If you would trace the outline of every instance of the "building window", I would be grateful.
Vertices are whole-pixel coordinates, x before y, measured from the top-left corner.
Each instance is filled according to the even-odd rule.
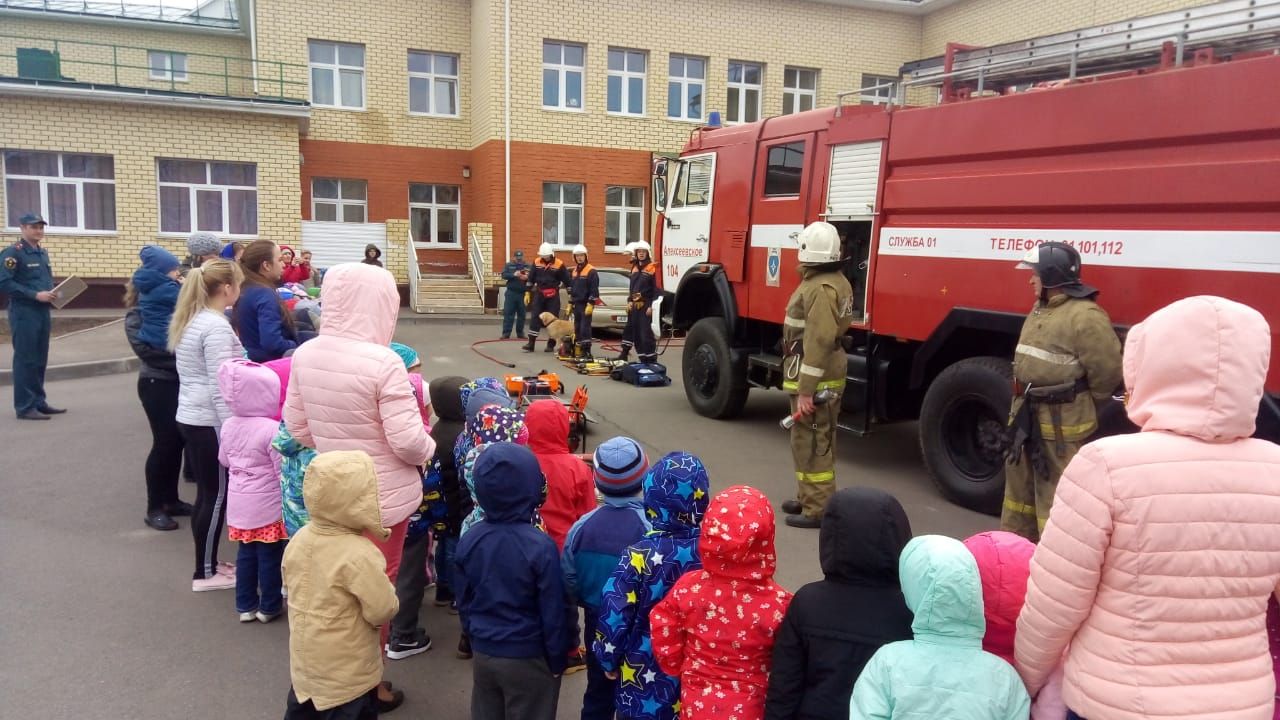
[[[643,233],[644,188],[609,186],[606,191],[605,245],[607,249],[621,249],[628,243],[644,240]]]
[[[459,59],[457,55],[409,51],[408,60],[410,113],[458,118],[459,79],[458,75]]]
[[[411,232],[414,244],[460,248],[460,188],[456,186],[412,183],[409,187],[409,199]]]
[[[188,82],[187,66],[187,55],[183,53],[153,50],[148,50],[149,79],[160,81]]]
[[[583,110],[583,83],[585,47],[581,45],[550,41],[543,41],[543,107],[564,110]]]
[[[584,188],[583,184],[546,182],[543,186],[543,242],[549,243],[555,246],[568,247],[581,243],[583,231],[583,192]]]
[[[313,178],[312,183],[312,219],[316,221],[363,223],[367,222],[367,185],[366,180],[319,178]]]
[[[365,50],[363,45],[312,40],[308,44],[312,104],[318,106],[364,110],[365,82]]]
[[[811,110],[816,106],[816,90],[818,71],[811,69],[792,68],[788,67],[784,72],[783,114],[789,114]]]
[[[258,218],[255,164],[169,159],[159,159],[157,163],[159,183],[160,227],[161,233],[188,234],[195,231],[206,231],[237,237],[252,237],[258,234]]]
[[[7,206],[7,227],[14,230],[19,226],[18,219],[28,213],[38,213],[46,219],[49,231],[111,232],[116,230],[114,163],[113,156],[7,150],[3,152],[5,179],[5,198]]]
[[[668,104],[668,117],[673,119],[699,121],[703,120],[703,94],[705,86],[706,59],[702,58],[678,55],[671,55],[669,63]]]
[[[863,74],[861,81],[860,99],[862,103],[879,105],[889,103],[896,95],[898,78],[894,77]]]
[[[768,151],[764,195],[768,197],[794,197],[800,194],[805,148],[804,141],[770,147]]]
[[[609,49],[608,55],[607,108],[608,113],[640,116],[645,114],[645,105],[647,56],[643,51],[618,49]]]
[[[754,122],[760,118],[763,66],[759,64],[731,61],[728,67],[728,88],[726,122],[735,123]]]

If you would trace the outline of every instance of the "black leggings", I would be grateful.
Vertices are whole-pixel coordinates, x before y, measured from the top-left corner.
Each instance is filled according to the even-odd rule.
[[[163,509],[179,501],[178,490],[179,476],[185,443],[175,420],[178,403],[179,381],[139,377],[137,389],[139,398],[147,417],[152,437],[152,445],[145,464],[145,473],[147,497],[147,513]]]
[[[218,460],[219,444],[216,428],[204,426],[194,426],[178,423],[178,428],[188,447],[197,486],[197,494],[192,516],[191,526],[195,547],[195,571],[192,579],[205,579],[213,576],[217,567],[217,553],[225,519],[227,482],[225,473]]]

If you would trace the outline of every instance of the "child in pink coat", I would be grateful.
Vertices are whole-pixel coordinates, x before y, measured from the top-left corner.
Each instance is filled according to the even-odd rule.
[[[218,372],[219,389],[233,416],[222,424],[218,461],[228,469],[227,525],[230,539],[240,543],[236,566],[236,609],[241,622],[271,622],[283,612],[281,565],[287,534],[283,520],[279,454],[271,446],[278,429],[280,379],[274,370],[240,358],[224,361]]]

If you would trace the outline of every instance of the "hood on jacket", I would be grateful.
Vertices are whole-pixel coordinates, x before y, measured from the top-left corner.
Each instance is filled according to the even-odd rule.
[[[522,414],[509,408],[489,406],[484,408],[467,424],[466,431],[472,447],[476,447],[490,443],[503,442],[511,442],[527,446],[529,435]]]
[[[695,456],[682,452],[671,452],[653,464],[644,480],[644,495],[643,500],[646,516],[654,530],[674,535],[687,536],[697,535],[707,510],[710,498],[709,478],[703,463]]]
[[[829,579],[880,585],[898,585],[898,564],[902,550],[911,538],[911,528],[905,512],[898,500],[889,494],[875,488],[857,487],[838,490],[826,506],[819,537],[819,551],[821,566],[825,576]]]
[[[147,245],[141,249],[139,255],[143,268],[156,272],[163,276],[179,268],[180,262],[175,255],[163,247],[156,245]]]
[[[373,459],[364,451],[332,451],[317,455],[306,470],[303,483],[304,504],[310,514],[311,524],[319,532],[369,533],[384,540],[390,536],[390,531],[381,525],[381,511]]]
[[[267,362],[263,365],[276,373],[280,383],[280,388],[279,405],[273,417],[278,420],[281,419],[283,407],[285,402],[291,372],[292,356],[285,357]]]
[[[1129,393],[1127,412],[1130,419],[1144,431],[1167,431],[1208,441],[1229,441],[1252,436],[1269,366],[1272,334],[1265,318],[1251,307],[1218,297],[1200,296],[1180,300],[1160,309],[1129,331],[1123,358],[1124,380]]]
[[[255,362],[237,358],[224,361],[218,371],[218,382],[220,391],[230,411],[237,417],[253,417],[276,418],[279,412],[280,382],[279,376],[273,370]]]
[[[446,376],[435,380],[429,384],[429,394],[433,410],[440,419],[460,422],[465,421],[464,408],[461,397],[461,388],[468,382],[466,378],[455,376]]]
[[[130,281],[137,292],[142,293],[148,293],[159,287],[169,284],[177,285],[177,281],[165,274],[149,268],[141,267],[134,271]]]
[[[916,637],[942,638],[980,643],[985,633],[981,584],[975,558],[959,540],[937,535],[926,535],[912,539],[903,551],[899,565],[900,582],[907,606],[915,614],[911,629]]]
[[[297,254],[291,246],[281,244],[279,247],[281,253],[288,251],[292,255],[294,259],[297,259]]]
[[[729,488],[712,499],[704,521],[699,546],[704,569],[713,575],[750,580],[764,580],[772,578],[776,564],[774,511],[766,496],[755,488],[741,485]]]
[[[1021,536],[1005,531],[994,531],[975,534],[962,542],[975,558],[980,576],[986,629],[983,641],[983,649],[1013,664],[1016,623],[1025,601],[1031,560],[1036,545]]]
[[[380,248],[374,243],[371,243],[366,245],[364,257],[368,257],[368,251],[371,249],[375,251],[375,258],[381,258],[382,252]],[[327,283],[327,276],[326,281]],[[327,286],[326,289],[327,292]]]
[[[569,414],[567,408],[558,400],[540,400],[530,404],[525,411],[525,423],[529,430],[529,447],[536,454],[561,454],[568,453]]]
[[[384,268],[358,263],[348,263],[335,266],[326,273],[324,280],[324,300],[323,321],[319,332],[323,335],[369,342],[388,348],[394,333],[399,312],[400,300],[393,276]]]
[[[485,513],[486,520],[492,523],[515,524],[528,524],[543,500],[544,476],[533,453],[526,447],[509,442],[498,442],[486,445],[476,458],[473,469],[476,500]]]

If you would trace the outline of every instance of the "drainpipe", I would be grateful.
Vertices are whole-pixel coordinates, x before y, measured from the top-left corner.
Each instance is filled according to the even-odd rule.
[[[511,141],[511,93],[510,34],[511,4],[510,0],[504,0],[504,191],[505,195],[504,208],[504,231],[505,247],[504,262],[511,257]]]
[[[259,94],[259,79],[258,56],[256,30],[256,7],[255,0],[248,0],[247,9],[249,28],[249,35],[251,47],[251,73],[253,77],[253,87],[255,96]]]

